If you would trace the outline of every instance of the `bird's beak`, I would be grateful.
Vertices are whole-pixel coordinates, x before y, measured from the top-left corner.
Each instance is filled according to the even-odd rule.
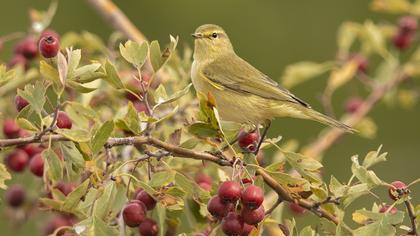
[[[203,36],[203,34],[199,33],[195,33],[191,34],[192,37],[196,39],[202,38]]]

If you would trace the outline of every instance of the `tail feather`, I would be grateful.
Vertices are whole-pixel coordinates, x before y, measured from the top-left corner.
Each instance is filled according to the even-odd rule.
[[[347,125],[340,122],[328,116],[316,111],[312,109],[307,109],[305,113],[309,118],[310,119],[314,120],[319,122],[330,126],[333,127],[339,128],[345,131],[345,132],[354,133],[356,130]]]

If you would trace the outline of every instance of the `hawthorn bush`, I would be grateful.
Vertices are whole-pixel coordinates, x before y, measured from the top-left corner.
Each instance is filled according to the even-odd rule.
[[[52,216],[44,225],[41,235],[202,235],[394,235],[399,234],[418,235],[416,218],[420,211],[420,205],[414,206],[410,187],[418,181],[407,184],[397,180],[389,184],[380,179],[371,168],[387,159],[381,147],[361,157],[352,155],[351,175],[348,181],[322,175],[322,153],[342,135],[342,131],[331,129],[321,133],[313,143],[305,145],[292,140],[282,141],[280,136],[265,139],[258,154],[256,148],[261,137],[259,133],[242,125],[220,120],[211,95],[196,95],[191,89],[190,74],[192,50],[187,47],[182,51],[177,49],[178,37],[170,36],[167,47],[156,41],[126,40],[135,37],[121,28],[125,22],[118,18],[117,29],[126,34],[114,33],[107,43],[90,32],[58,34],[48,27],[57,6],[53,3],[47,12],[39,12],[32,19],[30,31],[22,37],[1,37],[1,44],[11,40],[15,45],[14,54],[9,63],[0,65],[0,92],[2,104],[10,104],[1,110],[3,137],[0,141],[1,155],[5,163],[0,165],[0,188],[4,189],[4,203],[12,211],[24,212],[26,217],[12,220],[35,220],[39,211],[50,212]],[[413,106],[417,96],[414,88],[398,85],[420,75],[420,49],[415,48],[418,12],[412,3],[401,0],[390,6],[386,1],[375,0],[372,5],[375,10],[407,14],[397,23],[344,22],[339,30],[337,59],[323,63],[301,62],[287,67],[282,79],[283,86],[290,88],[325,73],[331,73],[321,101],[327,113],[334,115],[330,100],[336,90],[352,80],[359,80],[370,94],[365,98],[351,96],[346,103],[342,120],[358,129],[361,136],[373,137],[377,129],[373,119],[366,115],[376,102],[399,100],[403,106]],[[7,186],[6,181],[22,173],[27,168],[42,185],[38,192],[28,194],[24,184]],[[312,214],[321,220],[316,229],[310,225],[297,229],[295,219],[283,217],[284,205],[297,215]],[[349,205],[364,195],[372,195],[373,204],[354,212],[348,210]],[[381,188],[389,191],[389,199],[380,199],[374,192]],[[344,219],[349,215],[359,225],[355,228],[349,226]],[[410,48],[412,53],[403,60],[399,58],[399,53]],[[369,63],[372,58],[380,61],[374,70]],[[270,148],[276,150],[271,157],[263,153]]]

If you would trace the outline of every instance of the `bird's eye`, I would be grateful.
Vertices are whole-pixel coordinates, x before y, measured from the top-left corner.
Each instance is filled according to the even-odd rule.
[[[218,36],[218,34],[217,33],[213,33],[211,36],[214,38],[217,38]]]

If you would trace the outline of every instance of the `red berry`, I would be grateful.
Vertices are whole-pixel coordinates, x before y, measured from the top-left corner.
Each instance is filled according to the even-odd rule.
[[[12,58],[7,65],[9,67],[7,68],[12,68],[16,66],[17,65],[21,65],[26,69],[24,70],[28,69],[28,62],[26,58],[22,55],[18,54],[15,54]]]
[[[241,194],[241,201],[243,205],[247,208],[252,209],[256,209],[256,208],[260,207],[263,202],[264,198],[264,194],[263,190],[259,187],[255,185],[249,185]]]
[[[398,211],[398,209],[394,207],[393,207],[388,211],[388,210],[390,207],[390,205],[383,205],[379,210],[380,213],[384,213],[387,212],[391,214],[396,214]]]
[[[255,226],[244,223],[243,228],[242,236],[248,236],[254,228],[254,227]]]
[[[234,181],[224,181],[220,186],[218,191],[218,195],[222,201],[223,202],[230,202],[234,203],[235,202],[240,198],[241,192],[241,187],[239,183]]]
[[[259,135],[257,131],[251,132],[249,132],[249,133],[242,130],[241,130],[238,136],[238,143],[241,149],[248,152],[255,152],[258,145],[259,139],[260,139]]]
[[[392,39],[393,45],[398,49],[403,50],[409,47],[411,44],[413,37],[411,34],[407,34],[400,32],[398,32]]]
[[[358,72],[362,73],[366,73],[367,72],[369,63],[367,58],[364,56],[360,54],[356,54],[351,57],[352,61],[353,59],[357,64],[357,68]]]
[[[18,138],[21,130],[17,123],[12,119],[5,119],[3,123],[3,131],[4,135],[8,138]]]
[[[210,185],[212,184],[212,178],[210,176],[203,173],[200,173],[196,175],[195,179],[196,183],[206,183]]]
[[[359,97],[351,97],[346,101],[345,106],[346,112],[350,113],[354,113],[357,112],[360,107],[363,103],[363,100]]]
[[[144,203],[147,209],[147,210],[151,210],[155,208],[156,204],[156,200],[145,191],[143,190],[144,191],[140,191],[136,196],[136,200],[138,200]]]
[[[222,231],[226,234],[230,236],[239,236],[242,234],[243,230],[243,225],[244,225],[243,221],[240,216],[236,213],[234,212],[230,212],[223,220],[221,224]]]
[[[125,224],[130,227],[135,227],[139,226],[142,221],[146,218],[146,211],[147,211],[146,207],[143,202],[136,200],[134,200],[125,206],[122,213]]]
[[[77,185],[74,183],[68,183],[60,181],[61,182],[57,183],[56,188],[59,190],[66,196],[75,189],[76,189]]]
[[[265,211],[263,206],[261,205],[259,208],[255,209],[249,209],[245,207],[241,209],[241,215],[244,222],[251,225],[255,225],[259,223],[264,219],[265,215]]]
[[[15,97],[15,105],[17,110],[20,111],[28,105],[29,105],[29,102],[25,100],[25,99],[18,95],[18,96]]]
[[[401,17],[399,21],[399,26],[400,30],[406,33],[413,33],[416,31],[417,27],[417,18],[413,16],[403,16],[405,17]]]
[[[306,211],[306,209],[302,207],[295,203],[290,203],[289,205],[289,209],[294,213],[298,215],[301,215],[305,213]]]
[[[59,111],[58,114],[56,124],[58,128],[65,129],[71,129],[72,127],[72,122],[68,116],[65,112]]]
[[[23,150],[17,149],[15,151],[8,155],[5,159],[5,163],[8,168],[13,171],[18,172],[22,172],[25,168],[28,163],[29,159],[28,155]]]
[[[158,234],[159,230],[159,228],[155,221],[149,218],[147,218],[140,224],[139,228],[139,232],[141,236],[155,236]]]
[[[40,146],[32,143],[31,144],[27,144],[19,148],[21,149],[27,153],[30,158],[34,156],[34,155],[42,152],[43,150],[44,149]]]
[[[60,35],[56,32],[50,29],[46,29],[48,30],[45,30],[41,33],[40,38],[44,37],[53,36],[53,37],[58,39],[59,41],[60,39]]]
[[[39,152],[38,154],[34,155],[31,159],[29,163],[29,168],[32,173],[36,176],[41,177],[43,176],[44,168],[44,161],[42,156]]]
[[[219,196],[213,196],[209,201],[207,205],[207,208],[211,215],[219,219],[224,217],[230,212],[234,210],[234,205],[231,203],[226,203],[226,204],[222,202]]]
[[[70,222],[64,217],[60,215],[56,215],[48,221],[47,222],[44,227],[44,235],[49,235],[51,234],[57,229],[64,226],[71,226]],[[64,230],[60,230],[57,234],[59,236],[63,236],[64,232]]]
[[[59,49],[60,49],[59,40],[58,38],[51,34],[49,35],[42,36],[39,42],[39,50],[44,58],[51,58],[55,57],[58,53]]]
[[[23,202],[24,203],[26,196],[25,190],[19,185],[11,185],[7,190],[5,194],[6,202],[12,207],[16,208],[22,206]]]
[[[388,190],[388,192],[391,199],[396,201],[405,195],[409,194],[410,192],[406,184],[400,181],[395,181],[390,184],[392,185]]]
[[[14,54],[20,54],[24,56],[25,58],[29,60],[32,59],[36,57],[38,52],[36,39],[32,36],[28,36],[16,44],[14,52],[16,53]]]
[[[205,182],[201,182],[197,184],[204,190],[209,192],[209,190],[210,192],[212,188],[211,184],[209,184]]]

